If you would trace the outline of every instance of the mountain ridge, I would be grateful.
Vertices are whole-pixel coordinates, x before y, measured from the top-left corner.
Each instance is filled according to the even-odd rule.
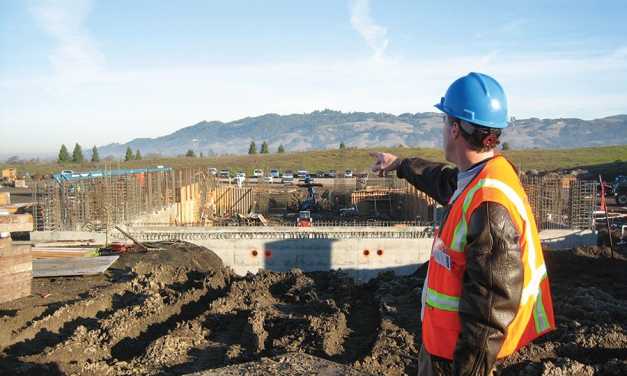
[[[169,134],[153,138],[137,138],[125,143],[113,143],[98,147],[100,155],[118,157],[123,155],[127,147],[140,150],[144,155],[157,153],[166,156],[183,154],[189,149],[209,155],[218,154],[246,154],[250,141],[255,141],[259,146],[264,141],[268,142],[271,152],[276,152],[279,145],[284,145],[287,151],[300,151],[335,148],[342,142],[352,147],[398,146],[419,147],[439,147],[441,143],[442,114],[433,112],[393,114],[378,112],[354,112],[346,113],[327,109],[310,113],[282,115],[269,113],[254,117],[247,117],[229,122],[203,120],[195,124],[181,128]],[[539,118],[515,119],[510,127],[503,132],[502,141],[507,143],[513,148],[564,148],[618,145],[627,144],[627,114],[620,114],[592,120],[572,118],[543,119]]]

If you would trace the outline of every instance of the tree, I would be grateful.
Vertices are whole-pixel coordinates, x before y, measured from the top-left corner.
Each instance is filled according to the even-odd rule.
[[[94,145],[92,149],[91,163],[92,162],[99,162],[100,160],[100,159],[97,147]]]
[[[285,149],[283,145],[282,144],[280,145],[279,146],[277,150],[278,153],[284,153],[285,151]]]
[[[203,152],[200,152],[199,154],[199,158],[204,158],[204,156]]]
[[[129,147],[127,147],[124,160],[126,161],[130,161],[134,159],[134,155],[132,149]]]
[[[261,148],[260,154],[267,154],[269,153],[269,149],[268,145],[266,141],[263,141]]]
[[[65,163],[70,161],[70,156],[68,150],[64,144],[63,144],[60,149],[58,156],[58,162],[61,163]]]
[[[81,146],[77,143],[76,142],[72,155],[72,162],[77,163],[81,163],[84,161],[84,157],[83,155]]]
[[[257,154],[257,152],[256,145],[254,141],[251,141],[248,152],[249,155]]]
[[[188,157],[194,158],[195,156],[195,152],[191,149],[190,149],[186,152],[185,156]]]
[[[510,150],[510,146],[508,142],[503,142],[502,146],[502,150]]]
[[[137,149],[135,155],[134,159],[137,160],[142,160],[142,156],[139,149]]]
[[[342,150],[346,148],[345,144],[343,143],[345,142],[341,142],[339,146],[339,149]]]

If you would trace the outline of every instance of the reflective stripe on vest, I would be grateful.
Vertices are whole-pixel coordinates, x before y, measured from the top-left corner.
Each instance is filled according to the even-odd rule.
[[[451,244],[451,249],[458,252],[463,252],[466,245],[467,225],[466,218],[466,214],[472,200],[475,194],[484,184],[485,179],[480,181],[471,188],[467,194],[464,200],[462,208],[462,215],[460,220],[456,226]]]
[[[536,331],[537,333],[541,333],[548,329],[550,326],[544,306],[542,300],[542,294],[538,294],[536,302],[533,313]]]
[[[431,288],[427,288],[426,302],[433,307],[448,311],[459,311],[459,302],[461,298],[440,293]]]

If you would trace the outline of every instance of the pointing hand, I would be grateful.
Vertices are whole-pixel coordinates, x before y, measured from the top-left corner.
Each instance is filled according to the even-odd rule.
[[[372,172],[377,173],[381,177],[386,175],[386,173],[395,170],[399,167],[401,161],[398,157],[394,155],[389,153],[379,152],[372,152],[368,155],[376,159],[374,164],[372,167]]]

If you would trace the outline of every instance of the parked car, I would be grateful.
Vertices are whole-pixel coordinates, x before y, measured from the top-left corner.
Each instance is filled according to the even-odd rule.
[[[253,174],[253,176],[259,178],[259,177],[263,177],[264,175],[264,174],[263,170],[259,169],[254,169]]]
[[[280,178],[280,171],[277,169],[271,169],[270,172],[270,176],[274,178]]]
[[[312,177],[320,178],[324,178],[326,174],[325,173],[324,171],[319,171],[314,174],[312,174]]]
[[[353,177],[353,173],[352,170],[346,170],[344,173],[344,177],[347,178],[351,178]]]
[[[336,170],[330,170],[328,173],[328,177],[331,178],[335,178],[337,177],[337,173]]]
[[[222,169],[221,171],[220,169],[219,176],[221,178],[230,178],[230,171],[227,169]]]
[[[215,176],[219,173],[218,172],[217,168],[210,168],[209,167],[208,172],[211,176]]]
[[[266,183],[271,184],[275,181],[274,180],[273,176],[269,175],[271,176],[264,176],[263,178],[263,182]]]
[[[307,177],[309,174],[310,173],[306,170],[298,170],[297,173],[297,177],[302,179],[303,178]]]
[[[282,180],[283,183],[292,183],[294,179],[294,176],[291,170],[288,170],[283,173]]]

